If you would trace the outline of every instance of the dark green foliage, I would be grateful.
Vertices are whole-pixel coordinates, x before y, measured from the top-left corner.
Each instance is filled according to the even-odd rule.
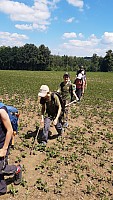
[[[52,55],[51,52],[47,46],[46,48],[43,44],[38,47],[33,44],[25,44],[24,46],[18,47],[6,47],[4,46],[0,47],[0,69],[3,70],[21,70],[42,71],[77,71],[79,66],[82,65],[85,67],[86,71],[94,71],[92,72],[102,71],[104,72],[113,71],[113,55],[112,50],[109,50],[104,58],[100,57],[95,54],[94,53],[92,57],[81,57],[62,55],[64,56],[56,55]]]

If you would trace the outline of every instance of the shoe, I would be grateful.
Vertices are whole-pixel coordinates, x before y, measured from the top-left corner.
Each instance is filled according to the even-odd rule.
[[[58,136],[62,136],[63,135],[65,130],[64,129],[63,127],[58,133]]]
[[[17,185],[21,183],[22,177],[22,168],[20,164],[19,166],[18,164],[17,169],[14,176],[14,184]]]
[[[45,145],[46,147],[47,142],[45,141],[41,141],[40,145],[43,145],[41,146]]]
[[[4,195],[8,192],[2,192],[4,193],[0,192],[0,196]]]
[[[68,126],[68,122],[66,122],[63,124],[63,128],[67,128]]]

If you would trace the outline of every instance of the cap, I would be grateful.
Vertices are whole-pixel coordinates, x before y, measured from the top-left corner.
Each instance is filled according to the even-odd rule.
[[[46,85],[42,85],[40,88],[40,92],[38,94],[39,97],[45,97],[49,91],[49,87]]]
[[[63,75],[63,78],[66,76],[70,78],[70,74],[68,72],[64,72],[66,73]]]
[[[82,77],[83,77],[81,73],[79,73],[77,77],[77,79],[82,79]]]
[[[81,74],[84,75],[84,70],[83,71],[82,69]]]
[[[80,69],[84,69],[84,68],[81,64]]]

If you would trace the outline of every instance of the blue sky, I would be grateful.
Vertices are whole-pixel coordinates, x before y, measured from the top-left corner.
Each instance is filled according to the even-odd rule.
[[[91,56],[96,53],[98,56],[102,56],[104,57],[109,49],[113,50],[113,0],[0,0],[0,46],[22,46],[27,43],[36,45],[38,47],[43,44],[50,49],[51,53],[57,55],[80,56]]]

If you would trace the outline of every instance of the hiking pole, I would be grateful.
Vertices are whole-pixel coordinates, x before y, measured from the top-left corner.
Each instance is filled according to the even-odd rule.
[[[72,105],[72,104],[77,102],[77,100],[75,100],[65,105],[65,107]]]
[[[31,156],[32,152],[34,149],[37,138],[40,130],[40,125],[38,128],[36,125],[36,136],[35,136],[33,144],[30,150],[30,154]]]

